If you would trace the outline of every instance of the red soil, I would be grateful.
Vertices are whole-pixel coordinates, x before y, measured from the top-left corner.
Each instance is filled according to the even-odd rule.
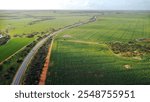
[[[45,85],[45,83],[46,79],[49,66],[50,60],[51,51],[53,42],[53,39],[52,41],[48,51],[47,57],[46,57],[44,66],[42,70],[41,77],[40,75],[39,85]]]

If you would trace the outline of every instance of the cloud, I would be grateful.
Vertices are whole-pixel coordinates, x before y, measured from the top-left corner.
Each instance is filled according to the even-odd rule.
[[[102,4],[103,5],[100,5],[98,9],[113,9],[128,10],[135,10],[138,9],[136,10],[140,9],[142,10],[146,9],[150,9],[150,1],[148,0],[101,0]]]
[[[63,0],[66,2],[61,3],[61,7],[64,9],[87,9],[88,7],[89,1],[91,0]]]
[[[61,6],[61,8],[66,9],[91,9],[106,10],[141,10],[139,9],[143,10],[150,9],[150,0],[62,0],[64,1]]]
[[[2,0],[0,4],[0,9],[88,9],[105,10],[150,10],[150,0]]]

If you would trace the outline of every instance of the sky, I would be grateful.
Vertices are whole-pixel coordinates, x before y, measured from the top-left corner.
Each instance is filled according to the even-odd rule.
[[[0,3],[0,9],[63,9],[61,10],[66,9],[83,10],[150,10],[150,0],[1,0]]]

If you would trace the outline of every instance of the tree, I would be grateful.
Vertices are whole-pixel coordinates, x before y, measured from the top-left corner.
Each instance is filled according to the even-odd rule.
[[[3,65],[1,63],[0,65],[0,71],[4,70],[3,69]]]

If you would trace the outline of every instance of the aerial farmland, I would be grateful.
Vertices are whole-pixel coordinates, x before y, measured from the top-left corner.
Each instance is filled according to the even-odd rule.
[[[91,11],[85,10],[87,11],[70,10],[66,11],[52,10],[31,10],[27,11],[19,10],[1,10],[0,13],[0,80],[1,78],[0,84],[39,84],[40,80],[44,80],[43,84],[62,85],[125,85],[141,85],[150,84],[150,24],[150,11]],[[21,77],[16,73],[22,73]],[[46,68],[46,71],[42,71]]]

